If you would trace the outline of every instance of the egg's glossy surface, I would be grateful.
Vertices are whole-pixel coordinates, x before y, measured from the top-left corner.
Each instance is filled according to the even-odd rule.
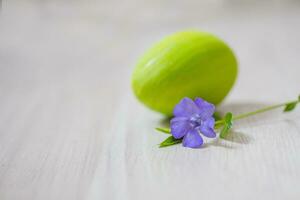
[[[223,100],[234,84],[237,74],[237,61],[232,51],[223,41],[208,33],[193,31],[186,31],[173,34],[165,38],[156,44],[145,53],[139,61],[134,71],[132,78],[132,86],[135,94],[140,101],[150,108],[157,111],[170,116],[175,105],[184,97],[200,97],[212,103],[217,104]]]

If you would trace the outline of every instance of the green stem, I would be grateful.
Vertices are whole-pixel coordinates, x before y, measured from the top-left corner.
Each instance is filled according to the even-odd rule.
[[[295,100],[297,101],[292,101],[279,104],[267,107],[254,111],[246,113],[241,114],[233,117],[233,120],[237,120],[241,119],[254,115],[265,112],[271,110],[281,107],[286,106],[288,104],[299,103],[299,100]],[[220,125],[224,123],[224,120],[219,120],[215,122],[215,125]]]

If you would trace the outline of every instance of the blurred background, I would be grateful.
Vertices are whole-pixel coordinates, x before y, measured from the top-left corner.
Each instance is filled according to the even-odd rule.
[[[8,87],[30,89],[38,87],[46,87],[63,89],[67,86],[78,91],[82,88],[102,92],[104,96],[119,94],[121,86],[128,85],[128,79],[138,57],[150,46],[164,36],[177,31],[194,28],[211,32],[225,40],[234,50],[240,62],[241,72],[238,87],[253,80],[253,76],[260,80],[266,78],[262,73],[250,74],[253,67],[260,67],[260,71],[267,71],[271,74],[277,66],[285,66],[284,69],[291,70],[290,73],[283,74],[282,81],[291,80],[298,75],[292,72],[298,60],[299,48],[299,18],[300,1],[274,0],[265,1],[243,0],[181,1],[174,0],[170,1],[140,1],[136,0],[116,1],[40,1],[36,0],[18,1],[11,0],[2,2],[1,21],[1,49],[0,87],[4,88]],[[269,90],[274,84],[265,82],[261,91]],[[287,90],[283,89],[279,93],[285,94]],[[247,90],[256,90],[256,88],[247,88]],[[238,92],[246,92],[245,89]]]
[[[154,119],[158,116],[137,103],[132,94],[130,87],[130,76],[137,59],[151,45],[165,36],[174,32],[192,28],[211,32],[223,39],[232,47],[239,61],[240,67],[238,81],[226,101],[248,101],[279,102],[294,98],[299,93],[300,13],[300,1],[278,0],[212,0],[206,1],[198,0],[109,0],[68,1],[42,0],[2,0],[0,20],[0,199],[84,199],[90,191],[90,186],[103,163],[109,163],[104,155],[110,150],[106,142],[111,140],[111,130],[120,123],[125,126],[126,113],[119,107],[125,105],[152,123],[149,128],[155,126]],[[274,198],[282,198],[289,194],[290,199],[297,199],[300,194],[284,187]],[[113,199],[136,197],[112,192],[102,196]],[[299,185],[295,178],[300,177],[299,171],[293,171],[294,179],[285,186]],[[152,135],[147,133],[143,141],[146,142]],[[274,196],[270,194],[264,194],[267,200]],[[151,140],[147,147],[159,142]],[[127,193],[124,184],[120,191]],[[131,153],[138,152],[128,147]],[[138,132],[133,128],[127,132]],[[99,179],[106,180],[103,174]],[[145,155],[155,153],[146,151]],[[112,188],[107,185],[106,192]],[[139,146],[136,142],[130,146]],[[159,156],[151,158],[160,160]],[[117,188],[116,181],[113,185]]]

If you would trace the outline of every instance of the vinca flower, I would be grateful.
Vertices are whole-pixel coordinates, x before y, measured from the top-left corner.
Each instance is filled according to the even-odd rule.
[[[215,120],[213,116],[215,109],[214,105],[200,98],[197,98],[193,101],[192,99],[185,97],[175,107],[173,112],[174,116],[170,123],[171,133],[175,139],[182,139],[183,146],[193,148],[199,148],[203,143],[203,139],[201,135],[203,135],[209,138],[213,138],[217,136],[214,130]]]
[[[222,117],[215,122],[213,116],[215,109],[214,105],[200,98],[196,98],[194,101],[186,97],[181,100],[175,107],[173,113],[175,117],[171,119],[170,128],[156,128],[156,130],[162,132],[166,134],[173,134],[160,143],[160,147],[165,147],[175,145],[181,143],[186,147],[195,148],[200,147],[203,143],[203,139],[201,135],[211,138],[217,137],[214,129],[220,129],[219,137],[222,139],[226,139],[228,135],[230,129],[232,128],[233,122],[241,119],[282,107],[284,107],[284,112],[289,112],[295,109],[300,102],[300,94],[297,100],[290,101],[259,109],[258,110],[238,115],[234,115],[230,112],[227,113]]]

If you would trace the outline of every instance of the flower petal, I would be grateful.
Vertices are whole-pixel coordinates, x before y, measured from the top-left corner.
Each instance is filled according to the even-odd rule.
[[[198,128],[197,129],[205,136],[211,138],[215,138],[216,136],[216,134],[214,130],[215,119],[212,117],[211,117],[206,120],[202,122],[201,126]]]
[[[176,105],[173,112],[174,116],[179,117],[190,117],[191,115],[199,112],[199,108],[198,107],[192,99],[185,97]]]
[[[183,141],[183,143],[182,141],[184,147],[197,148],[198,148],[203,144],[203,140],[201,136],[199,134],[197,130],[193,129],[191,130],[184,136]]]
[[[188,120],[188,118],[184,117],[176,117],[172,119],[171,118],[170,124],[171,130],[171,134],[172,134],[174,138],[178,139],[183,137],[183,136],[187,134],[188,131],[192,128]]]
[[[198,113],[200,116],[202,120],[206,120],[208,118],[212,116],[215,110],[215,106],[212,104],[206,101],[201,98],[197,98],[195,99],[195,103],[197,106],[199,111],[198,112]]]

